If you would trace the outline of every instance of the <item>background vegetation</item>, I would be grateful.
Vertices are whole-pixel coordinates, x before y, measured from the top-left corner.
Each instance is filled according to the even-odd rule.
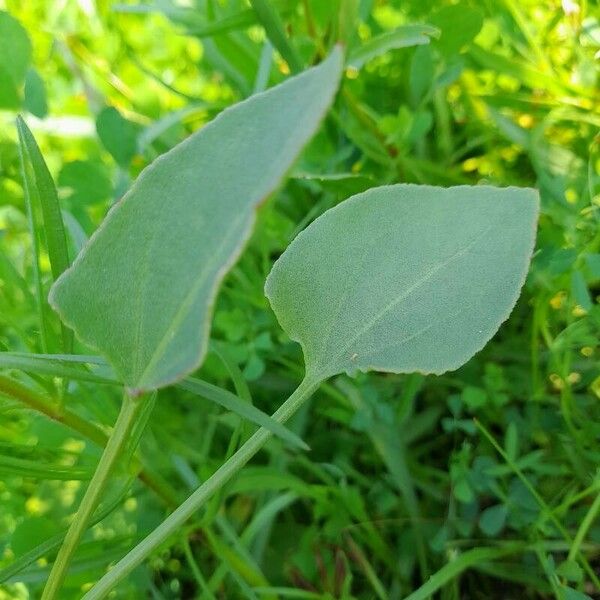
[[[365,375],[338,378],[323,387],[291,426],[312,448],[308,454],[275,440],[177,538],[118,588],[116,598],[432,598],[553,598],[571,600],[600,596],[599,348],[600,314],[600,183],[598,61],[600,54],[600,8],[590,1],[281,0],[273,3],[284,23],[294,55],[281,58],[245,0],[195,0],[141,4],[85,0],[0,0],[0,267],[0,349],[4,352],[59,352],[58,318],[36,298],[45,296],[52,278],[43,235],[32,236],[21,174],[14,116],[22,112],[35,135],[58,186],[73,256],[144,166],[236,101],[285,79],[290,71],[314,63],[339,39],[359,57],[348,69],[334,110],[282,189],[260,212],[256,233],[220,293],[213,328],[213,346],[199,376],[230,389],[270,414],[302,378],[301,349],[284,336],[262,292],[265,278],[277,256],[309,221],[351,194],[376,185],[404,181],[442,185],[486,183],[538,187],[542,202],[538,246],[523,296],[496,338],[461,370],[440,377]],[[60,539],[100,455],[104,434],[115,421],[120,401],[119,390],[45,371],[41,363],[18,369],[0,353],[0,599],[38,598]],[[62,598],[79,598],[112,562],[123,555],[247,438],[254,427],[197,395],[170,388],[159,393],[135,462],[123,467],[76,557]],[[441,31],[416,47],[395,48],[379,35],[412,23],[427,23]],[[270,31],[270,39],[285,54],[281,41]],[[91,352],[76,342],[76,353]]]

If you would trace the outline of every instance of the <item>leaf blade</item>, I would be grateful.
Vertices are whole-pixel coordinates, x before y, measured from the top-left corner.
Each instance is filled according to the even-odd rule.
[[[348,60],[348,66],[353,68],[359,70],[368,62],[372,59],[385,53],[393,49],[398,49],[418,45],[429,44],[430,38],[439,36],[439,30],[429,25],[406,25],[379,35],[371,39],[350,53]]]
[[[21,116],[17,116],[17,126],[22,163],[22,169],[28,205],[36,202],[41,210],[44,234],[46,242],[52,275],[55,281],[70,265],[66,234],[57,192],[54,182],[35,139],[32,133]],[[61,328],[63,352],[68,353],[72,351],[73,335],[63,324]],[[31,218],[34,219],[34,207],[30,206]]]
[[[483,347],[511,312],[524,281],[535,238],[534,227],[538,215],[536,192],[514,188],[469,187],[437,188],[429,186],[399,185],[373,189],[356,196],[325,213],[298,236],[274,265],[264,288],[279,321],[290,337],[302,345],[309,377],[318,381],[339,373],[374,370],[399,373],[419,372],[439,374],[459,367]]]
[[[259,21],[264,28],[267,35],[272,44],[286,61],[293,72],[298,72],[302,70],[303,66],[302,60],[296,50],[292,45],[287,37],[283,23],[276,9],[269,0],[250,0],[250,3]]]

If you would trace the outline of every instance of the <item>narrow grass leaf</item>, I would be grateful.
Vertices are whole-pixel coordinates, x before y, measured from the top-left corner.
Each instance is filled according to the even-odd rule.
[[[28,198],[28,203],[36,203],[42,216],[43,228],[52,274],[55,281],[70,265],[65,229],[56,189],[54,182],[33,135],[23,119],[18,115],[17,120],[17,127],[21,154],[23,162],[23,174],[26,194]],[[71,352],[73,337],[72,332],[62,325],[62,343],[63,351],[67,353]],[[31,206],[32,218],[37,212],[34,206]]]
[[[397,49],[419,45],[428,44],[431,37],[436,37],[440,34],[438,29],[429,25],[404,25],[392,31],[386,32],[375,37],[370,40],[350,53],[348,60],[348,66],[358,70],[362,68],[365,64],[374,58],[380,56],[393,49]]]
[[[217,119],[147,167],[121,202],[116,205],[70,269],[53,286],[49,300],[67,324],[73,328],[82,341],[104,353],[125,385],[138,393],[172,384],[198,367],[205,355],[213,303],[221,280],[240,253],[253,227],[256,209],[277,186],[319,124],[335,95],[342,69],[342,53],[338,47],[321,65],[224,111]]]
[[[205,398],[249,421],[272,432],[274,434],[296,447],[306,450],[310,449],[305,442],[295,434],[263,412],[251,404],[242,400],[237,396],[228,391],[201,380],[189,377],[177,385],[179,387]]]
[[[90,470],[71,467],[51,465],[45,465],[37,460],[31,460],[13,457],[12,456],[0,455],[0,474],[7,475],[15,475],[26,478],[30,478],[44,480],[58,480],[69,481],[90,480],[92,473]]]
[[[0,369],[5,369],[18,370],[33,374],[64,378],[76,381],[86,381],[99,384],[117,384],[118,382],[113,378],[91,372],[87,367],[86,357],[77,357],[80,361],[79,365],[75,364],[74,361],[59,355],[37,355],[33,354],[0,352]]]
[[[464,552],[455,559],[445,565],[430,577],[428,581],[415,591],[405,598],[405,600],[428,600],[436,592],[451,581],[459,576],[464,572],[480,563],[486,563],[523,550],[523,544],[515,544],[503,547],[495,548],[478,548]]]
[[[259,21],[264,28],[268,38],[284,59],[288,64],[292,72],[298,72],[302,70],[303,66],[302,60],[297,52],[290,42],[286,34],[283,23],[276,9],[270,0],[250,0],[250,3],[256,14]]]

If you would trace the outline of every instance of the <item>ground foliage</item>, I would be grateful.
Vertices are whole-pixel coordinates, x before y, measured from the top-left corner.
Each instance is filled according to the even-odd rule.
[[[70,354],[73,342],[45,301],[62,251],[61,238],[39,225],[47,220],[32,197],[47,181],[21,168],[20,152],[33,163],[36,151],[18,143],[17,113],[23,113],[57,185],[69,256],[73,257],[143,168],[230,105],[281,81],[324,57],[337,40],[348,47],[349,63],[334,109],[294,167],[286,184],[260,209],[251,242],[221,287],[214,315],[210,351],[197,376],[272,414],[304,374],[301,349],[282,332],[262,290],[272,264],[307,223],[349,196],[375,186],[403,182],[446,186],[477,183],[538,187],[542,199],[535,258],[517,308],[491,343],[460,370],[440,376],[362,374],[337,377],[324,384],[289,427],[312,448],[309,453],[276,438],[166,546],[118,586],[117,598],[432,598],[553,598],[572,600],[597,596],[600,538],[599,408],[600,180],[598,81],[600,8],[592,1],[460,1],[289,0],[249,3],[239,0],[137,3],[0,0],[0,351],[0,599],[38,598],[61,538],[93,472],[122,399],[103,363],[83,373],[67,360],[48,361],[36,354]],[[217,405],[214,388],[187,386],[161,390],[144,416],[149,421],[135,459],[121,466],[74,561],[61,598],[79,598],[104,571],[150,531],[254,431],[254,425]],[[75,340],[75,353],[90,353]]]

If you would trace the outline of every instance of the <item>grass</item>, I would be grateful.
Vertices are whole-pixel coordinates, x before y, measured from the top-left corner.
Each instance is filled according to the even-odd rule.
[[[600,185],[598,67],[600,16],[594,3],[476,2],[282,2],[202,1],[185,5],[0,1],[0,6],[21,23],[33,47],[29,67],[41,77],[44,93],[31,82],[11,100],[5,83],[0,103],[0,600],[37,598],[119,413],[121,395],[107,366],[65,331],[46,303],[48,287],[143,168],[227,106],[317,61],[338,38],[354,50],[375,47],[398,27],[422,22],[442,31],[418,47],[385,49],[359,69],[348,69],[334,110],[279,192],[261,209],[252,241],[220,290],[213,326],[211,352],[191,383],[162,390],[144,415],[148,425],[131,433],[127,460],[118,461],[69,570],[60,598],[79,598],[202,482],[209,487],[224,461],[249,445],[259,423],[277,434],[242,470],[167,540],[156,534],[153,555],[119,584],[117,598],[383,598],[411,599],[508,598],[574,600],[599,597],[600,539],[599,405]],[[510,319],[487,347],[459,371],[437,377],[364,375],[333,378],[280,430],[268,419],[303,378],[301,350],[282,333],[263,294],[264,281],[275,259],[302,228],[324,211],[364,188],[398,181],[445,185],[484,183],[538,187],[542,202],[538,244],[524,293]],[[17,136],[26,137],[25,122],[32,131],[59,191],[56,199],[40,165],[30,171],[25,165],[37,155],[30,143],[21,157]],[[119,110],[121,126],[114,131],[96,119],[107,105]],[[15,68],[0,58],[0,79]],[[70,360],[71,345],[83,360]],[[26,115],[17,131],[16,114]]]

